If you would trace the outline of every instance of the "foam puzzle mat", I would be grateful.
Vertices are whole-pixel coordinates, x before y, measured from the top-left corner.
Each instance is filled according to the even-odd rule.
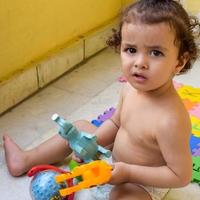
[[[195,88],[191,86],[184,85],[176,82],[174,82],[174,84],[176,88],[178,93],[182,99],[184,104],[189,112],[192,125],[191,135],[190,142],[190,146],[193,162],[193,171],[192,180],[193,182],[197,182],[200,186],[200,88]]]
[[[178,93],[182,99],[184,104],[188,111],[189,112],[192,125],[190,145],[191,149],[191,152],[193,156],[200,156],[200,88],[195,88],[191,86],[184,85],[176,82],[174,82],[174,84],[176,88]]]

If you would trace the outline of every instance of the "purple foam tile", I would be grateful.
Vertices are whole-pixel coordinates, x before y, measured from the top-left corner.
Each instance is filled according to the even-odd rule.
[[[195,156],[200,156],[200,143],[197,145],[199,148],[196,148],[192,150],[192,155]]]
[[[110,118],[111,118],[111,117],[115,111],[115,108],[112,107],[108,110],[107,110],[102,114],[98,116],[98,120],[103,121],[103,122]]]

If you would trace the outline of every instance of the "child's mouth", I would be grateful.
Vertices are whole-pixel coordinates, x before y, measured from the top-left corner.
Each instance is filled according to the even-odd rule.
[[[148,79],[144,76],[144,75],[136,73],[133,74],[134,79],[138,82],[143,82]]]

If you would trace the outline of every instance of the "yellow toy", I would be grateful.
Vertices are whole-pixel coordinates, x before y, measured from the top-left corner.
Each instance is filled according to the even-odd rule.
[[[99,184],[104,184],[110,180],[112,173],[111,174],[112,169],[112,166],[106,163],[105,161],[101,160],[96,160],[98,161],[93,161],[87,164],[84,164],[80,166],[75,167],[70,173],[67,173],[56,176],[55,179],[57,183],[61,183],[64,182],[69,179],[75,178],[81,175],[82,181],[75,185],[74,186],[59,190],[61,196],[63,197],[71,194],[82,189],[90,188],[92,186],[101,185]]]

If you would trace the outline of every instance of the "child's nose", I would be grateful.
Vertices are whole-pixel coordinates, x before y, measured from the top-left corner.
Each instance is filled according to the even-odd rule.
[[[147,57],[144,55],[138,55],[134,63],[134,67],[136,68],[143,69],[148,69],[148,64]]]

